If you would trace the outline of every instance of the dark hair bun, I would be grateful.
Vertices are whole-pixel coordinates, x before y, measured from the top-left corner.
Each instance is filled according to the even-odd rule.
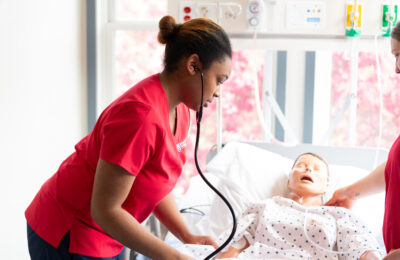
[[[159,28],[160,30],[158,34],[158,40],[161,44],[165,44],[172,38],[176,35],[177,29],[179,26],[176,22],[174,18],[171,16],[167,15],[162,18],[159,23]]]

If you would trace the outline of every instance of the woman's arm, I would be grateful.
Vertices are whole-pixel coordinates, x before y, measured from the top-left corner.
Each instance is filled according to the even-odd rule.
[[[386,162],[379,166],[368,175],[367,176],[352,184],[343,188],[339,189],[334,193],[332,197],[325,205],[328,206],[339,206],[344,207],[350,209],[353,205],[356,199],[376,193],[385,190],[385,179],[384,175],[386,164]]]
[[[122,208],[122,204],[126,200],[136,176],[127,172],[121,167],[103,160],[99,159],[95,176],[91,204],[91,214],[94,221],[112,237],[126,246],[153,259],[190,259],[166,244],[146,230],[135,218]]]
[[[194,235],[190,232],[179,211],[173,197],[171,193],[159,203],[154,211],[154,213],[156,216],[167,228],[170,231],[179,239],[184,243],[191,244],[196,244],[211,245],[217,248],[218,246],[214,240],[210,237],[206,236],[198,236]]]

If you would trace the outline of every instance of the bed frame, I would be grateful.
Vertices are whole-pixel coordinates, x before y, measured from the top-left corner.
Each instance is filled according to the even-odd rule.
[[[371,171],[380,164],[386,161],[389,153],[388,149],[368,147],[351,147],[329,146],[321,146],[309,144],[299,144],[295,146],[284,146],[279,144],[273,143],[245,141],[244,143],[253,145],[281,155],[291,159],[296,159],[299,154],[307,152],[316,153],[326,159],[329,164],[333,164],[353,166]],[[206,160],[208,163],[217,153],[216,148],[208,153]],[[375,159],[377,154],[378,156],[376,162],[375,166]]]

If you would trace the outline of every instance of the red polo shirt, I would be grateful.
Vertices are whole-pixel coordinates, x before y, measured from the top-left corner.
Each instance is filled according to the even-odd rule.
[[[176,132],[172,134],[169,124],[169,110],[167,98],[157,74],[142,81],[130,89],[105,109],[99,118],[92,132],[81,140],[75,147],[76,151],[65,160],[55,174],[45,182],[25,212],[27,222],[38,235],[53,246],[57,247],[63,236],[70,230],[70,252],[93,257],[110,257],[118,255],[124,246],[106,234],[92,219],[90,213],[90,202],[97,163],[99,158],[111,163],[117,164],[136,177],[131,190],[122,207],[130,213],[140,222],[146,219],[156,206],[174,187],[185,163],[185,152],[186,140],[190,124],[190,110],[182,103],[177,108],[177,117]]]
[[[400,135],[392,146],[389,154],[388,159],[385,170],[386,195],[385,200],[385,211],[383,227],[383,236],[387,252],[390,252],[390,250],[400,248]]]

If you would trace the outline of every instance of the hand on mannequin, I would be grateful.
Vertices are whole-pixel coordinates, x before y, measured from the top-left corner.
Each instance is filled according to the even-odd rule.
[[[399,260],[400,258],[400,247],[399,249],[395,249],[391,250],[387,256],[382,259],[384,260]]]
[[[356,198],[352,192],[349,192],[349,186],[346,187],[342,188],[341,188],[335,191],[331,199],[326,203],[325,202],[325,206],[334,206],[343,207],[349,209],[351,209],[354,204],[356,200]]]
[[[339,189],[334,193],[332,197],[325,205],[328,206],[337,206],[344,207],[350,209],[353,205],[356,199],[380,192],[385,190],[385,180],[384,176],[386,164],[386,162],[384,162],[375,169],[367,176],[352,184],[343,188]]]
[[[190,235],[184,242],[187,244],[193,244],[206,245],[210,245],[217,249],[218,247],[217,243],[210,237],[208,236],[204,236]]]
[[[380,260],[381,258],[380,254],[376,251],[372,250],[369,250],[365,252],[361,255],[360,260]]]

